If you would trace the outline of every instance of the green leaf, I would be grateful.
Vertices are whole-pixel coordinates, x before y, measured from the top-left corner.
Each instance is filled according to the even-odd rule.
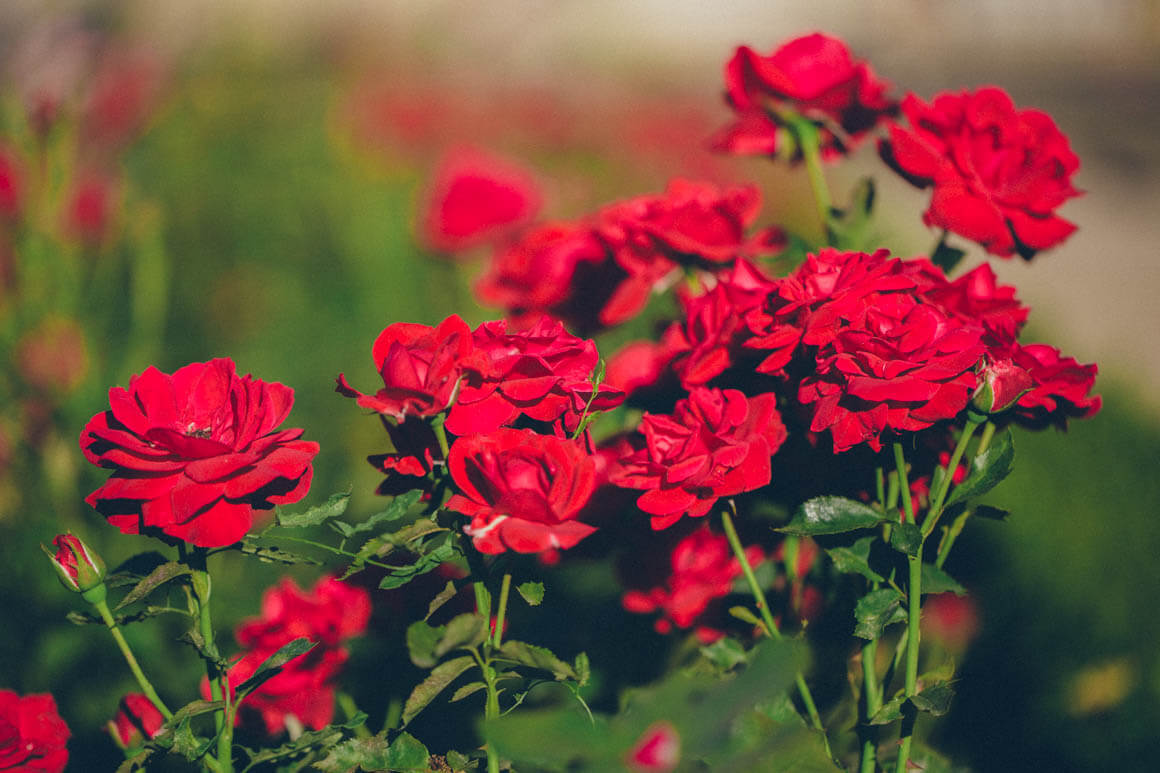
[[[121,601],[113,610],[119,610],[144,598],[157,588],[167,582],[181,576],[191,574],[192,570],[187,566],[178,562],[168,562],[159,566],[137,584]]]
[[[482,643],[486,637],[488,628],[484,619],[479,615],[472,613],[467,613],[454,617],[444,628],[445,632],[434,649],[435,658],[439,658],[454,649],[474,647]]]
[[[400,732],[391,743],[388,756],[388,766],[390,770],[402,773],[410,773],[414,771],[428,771],[429,754],[427,748],[419,741],[407,732]]]
[[[893,723],[902,719],[902,709],[907,697],[903,694],[899,694],[883,705],[868,721],[868,725],[884,725]]]
[[[921,550],[923,542],[922,529],[916,524],[910,522],[895,524],[891,531],[890,544],[892,548],[908,556],[918,556]]]
[[[943,269],[945,273],[949,274],[955,268],[965,255],[965,251],[957,248],[951,247],[946,243],[944,237],[937,246],[935,252],[931,256],[931,261],[936,265]]]
[[[586,653],[582,651],[575,657],[573,665],[575,671],[577,675],[576,682],[578,687],[582,687],[587,684],[591,676],[591,671],[589,659]]]
[[[730,615],[738,619],[755,626],[764,626],[763,622],[747,607],[739,605],[730,608],[728,611]]]
[[[926,688],[914,696],[911,701],[918,710],[929,713],[937,717],[944,716],[949,710],[951,701],[954,695],[953,689],[946,683],[939,683]]]
[[[873,582],[883,582],[884,578],[872,569],[869,564],[869,556],[876,537],[868,536],[859,539],[849,546],[833,548],[826,551],[838,571],[847,574],[858,574]]]
[[[198,630],[191,629],[186,631],[178,637],[178,641],[191,645],[199,654],[204,660],[217,664],[219,668],[227,668],[228,664],[221,656],[215,645],[209,646]]]
[[[364,533],[372,531],[382,523],[397,520],[406,516],[408,512],[419,500],[424,492],[420,490],[413,490],[397,495],[385,510],[372,515],[362,522],[354,525],[352,533]]]
[[[798,536],[812,536],[847,532],[875,526],[888,519],[885,515],[860,502],[837,496],[822,496],[804,502],[798,509],[789,523],[777,531]]]
[[[434,612],[438,610],[442,605],[455,596],[458,590],[455,585],[454,581],[449,580],[444,587],[429,604],[424,620],[428,620]]]
[[[924,563],[922,567],[922,591],[923,595],[947,592],[952,592],[960,596],[968,595],[966,589],[943,570],[931,564]]]
[[[537,606],[541,604],[543,600],[545,592],[544,586],[542,582],[526,582],[517,586],[517,590],[521,597],[531,606]]]
[[[952,491],[947,501],[947,506],[980,496],[988,492],[1009,475],[1013,467],[1015,451],[1011,432],[1009,428],[996,434],[987,450],[972,461],[972,469],[967,478]]]
[[[167,724],[176,724],[192,717],[216,711],[224,707],[224,702],[220,700],[216,701],[194,700],[177,710]]]
[[[557,680],[567,679],[578,680],[578,675],[573,667],[560,659],[553,653],[549,649],[514,640],[504,641],[499,651],[500,656],[520,664],[552,672]]]
[[[122,626],[151,618],[163,614],[171,613],[189,615],[187,611],[182,609],[149,605],[132,613],[118,615],[114,615],[114,619],[118,626]],[[66,619],[75,625],[107,625],[99,615],[80,611],[71,611],[66,614]]]
[[[332,748],[351,734],[347,733],[365,723],[366,713],[359,712],[345,723],[329,725],[316,731],[306,731],[293,740],[276,747],[263,749],[259,751],[245,750],[249,756],[249,761],[243,773],[261,764],[290,757],[301,756],[315,750],[324,750]]]
[[[973,514],[979,517],[996,520],[1005,521],[1010,515],[1009,511],[996,507],[981,504],[974,507]]]
[[[432,627],[424,621],[416,621],[407,628],[405,636],[407,648],[412,662],[420,668],[432,668],[437,662],[436,649],[446,630],[444,626]]]
[[[239,701],[266,681],[276,676],[289,661],[306,653],[315,647],[316,643],[305,637],[299,637],[284,645],[261,664],[253,674],[236,688],[236,696]]]
[[[747,654],[743,646],[734,639],[726,636],[709,645],[700,648],[699,652],[715,665],[724,670],[728,670],[747,661]]]
[[[452,749],[446,752],[445,759],[452,770],[456,772],[476,769],[476,762],[464,754]]]
[[[405,704],[402,715],[402,724],[406,725],[441,692],[462,674],[475,665],[474,657],[466,655],[445,662],[436,667],[425,680],[415,687]]]
[[[254,556],[266,563],[276,563],[288,565],[303,564],[322,565],[323,562],[311,557],[287,551],[275,546],[261,546],[248,541],[242,543],[239,549],[241,553]]]
[[[866,639],[879,639],[887,626],[906,619],[906,613],[901,604],[904,596],[891,587],[872,591],[860,599],[855,606],[855,617],[857,621],[854,632],[856,636]]]
[[[350,489],[348,491],[334,494],[329,497],[325,503],[310,508],[300,513],[285,513],[276,510],[276,521],[279,526],[291,528],[299,528],[319,525],[327,520],[341,515],[346,511],[351,494]]]
[[[461,687],[454,692],[448,702],[457,702],[481,690],[486,688],[486,683],[477,681],[469,683]]]
[[[123,761],[117,769],[115,773],[133,773],[139,770],[147,770],[147,764],[148,758],[152,755],[154,750],[149,748],[145,748]]]
[[[368,738],[355,738],[347,740],[333,747],[324,759],[315,763],[314,767],[324,773],[349,773],[354,770],[373,771],[383,771],[388,770],[389,745],[383,736],[373,736]]]

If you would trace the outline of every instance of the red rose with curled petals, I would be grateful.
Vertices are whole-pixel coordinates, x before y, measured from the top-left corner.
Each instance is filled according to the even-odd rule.
[[[1073,358],[1062,356],[1058,349],[1044,344],[1016,345],[1009,352],[1013,363],[1027,370],[1033,383],[1031,389],[1020,397],[1011,410],[1018,422],[1036,427],[1052,424],[1065,427],[1068,418],[1088,418],[1096,414],[1102,406],[1102,397],[1090,394],[1099,368],[1094,363],[1083,365]]]
[[[333,577],[322,577],[309,592],[304,592],[289,577],[263,594],[260,618],[242,622],[235,632],[236,640],[248,651],[227,671],[231,691],[251,676],[263,662],[283,646],[304,636],[317,644],[314,648],[288,662],[281,671],[243,699],[242,708],[258,712],[269,735],[276,735],[294,723],[317,730],[329,724],[333,718],[335,681],[349,654],[342,643],[365,632],[371,613],[370,596],[364,589],[344,583]],[[202,694],[209,697],[209,683],[203,679]]]
[[[447,507],[470,517],[472,522],[463,528],[479,551],[494,555],[509,550],[522,553],[538,552],[553,548],[568,549],[596,530],[590,525],[574,520],[591,496],[595,487],[595,464],[577,442],[524,430],[501,428],[489,434],[461,437],[452,445],[448,460],[448,468],[459,491],[448,500]]]
[[[882,143],[883,158],[906,178],[920,187],[933,186],[932,200],[923,217],[926,224],[947,230],[981,244],[989,253],[1007,258],[1016,253],[1029,260],[1036,252],[1062,243],[1076,227],[1054,213],[1067,200],[1081,194],[1070,184],[1080,162],[1050,116],[1038,110],[1017,110],[1009,96],[1001,89],[988,87],[972,92],[938,94],[929,105],[911,93],[902,101],[902,110],[911,127],[890,126],[889,142]]]
[[[302,429],[276,430],[292,410],[293,390],[281,384],[238,375],[232,359],[217,359],[185,366],[169,376],[152,367],[131,378],[128,390],[118,387],[109,390],[110,410],[92,417],[80,435],[81,448],[89,462],[115,470],[109,480],[85,499],[124,533],[161,535],[202,547],[222,547],[239,541],[251,528],[255,511],[300,501],[308,491],[318,443],[301,440]]]
[[[11,690],[0,690],[0,770],[33,773],[60,773],[65,769],[69,757],[66,745],[71,734],[68,727],[59,715],[54,698],[49,694],[37,694],[22,696]]]
[[[733,554],[726,538],[713,532],[706,526],[702,526],[677,542],[672,551],[670,559],[671,571],[664,584],[644,591],[636,590],[626,592],[621,601],[628,612],[649,613],[659,610],[663,616],[655,622],[658,633],[668,633],[674,624],[681,628],[689,628],[702,616],[712,601],[731,594],[734,579],[743,574],[740,563]],[[754,544],[744,550],[750,566],[755,566],[765,559],[764,551]],[[698,636],[709,634],[710,629],[698,628]]]
[[[876,451],[881,449],[880,433],[921,430],[941,420],[951,419],[964,409],[977,384],[976,366],[986,351],[982,327],[956,318],[910,291],[872,295],[865,310],[841,326],[833,340],[816,353],[816,371],[802,380],[797,397],[804,404],[813,404],[812,432],[831,431],[835,453],[866,441]]]
[[[139,745],[146,739],[153,738],[160,730],[165,720],[161,712],[148,697],[140,693],[130,693],[121,700],[117,714],[110,724],[120,742],[124,747],[129,748]]]
[[[600,288],[603,271],[598,268],[609,260],[608,250],[588,226],[579,223],[549,222],[524,232],[519,239],[495,252],[489,267],[476,284],[476,291],[482,303],[503,307],[514,321],[533,323],[545,312],[585,329],[595,327],[596,309],[588,307],[592,296],[607,297],[612,287]],[[590,272],[582,271],[585,267],[596,269]]]
[[[689,398],[677,402],[673,415],[645,414],[640,425],[645,444],[620,460],[619,467],[610,474],[611,483],[621,487],[647,490],[637,501],[637,507],[651,515],[653,529],[665,529],[685,515],[696,517],[705,516],[720,498],[758,489],[771,481],[770,458],[786,439],[786,430],[775,407],[776,399],[772,393],[748,398],[738,390],[697,387],[690,391]]]
[[[994,272],[988,264],[982,264],[952,282],[943,283],[925,291],[925,295],[944,309],[964,319],[980,323],[987,331],[989,345],[1003,344],[1014,341],[1027,320],[1030,310],[1019,301],[1014,286],[1000,285]]]
[[[509,334],[506,321],[485,322],[473,334],[475,349],[490,360],[487,375],[479,381],[463,385],[446,421],[447,430],[460,436],[490,432],[523,416],[542,422],[552,422],[562,418],[568,432],[575,429],[586,406],[597,411],[613,408],[623,400],[623,392],[602,384],[594,396],[591,380],[599,358],[594,342],[568,334],[561,322],[544,316],[531,329]]]
[[[746,46],[739,47],[725,67],[726,100],[738,114],[735,122],[721,131],[711,142],[716,149],[739,154],[772,154],[781,148],[785,140],[778,111],[791,110],[814,122],[820,128],[820,145],[823,157],[832,158],[846,153],[872,130],[880,120],[896,111],[897,103],[887,96],[889,83],[877,78],[867,63],[855,60],[843,41],[815,32],[785,43],[768,56],[761,56]]]
[[[429,247],[437,251],[454,252],[468,249],[493,242],[534,220],[542,204],[542,196],[535,178],[523,168],[507,160],[475,148],[463,147],[450,151],[440,162],[421,210],[421,239]]]
[[[672,366],[686,388],[705,384],[733,365],[741,349],[741,343],[752,335],[743,322],[749,312],[760,307],[777,285],[766,277],[748,261],[738,260],[731,272],[705,293],[696,297],[682,296],[681,301],[685,318],[684,322],[673,323],[664,334],[664,348],[672,356]]]
[[[379,412],[401,422],[409,415],[428,416],[439,414],[448,408],[465,380],[477,379],[489,368],[486,358],[475,350],[470,329],[460,317],[452,315],[435,327],[412,323],[394,323],[383,330],[374,343],[371,354],[385,385],[373,395],[365,395],[350,387],[342,373],[338,376],[336,392],[354,398],[361,407]]]

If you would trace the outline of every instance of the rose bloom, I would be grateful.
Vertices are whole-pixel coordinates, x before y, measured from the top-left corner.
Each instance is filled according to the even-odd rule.
[[[142,743],[144,739],[154,737],[160,730],[165,721],[161,712],[144,694],[130,693],[121,700],[117,714],[110,724],[121,744],[125,747],[132,747]]]
[[[21,172],[15,153],[0,144],[0,218],[14,219],[19,216],[21,210],[22,186]]]
[[[791,110],[813,121],[820,129],[820,144],[823,157],[836,157],[846,152],[872,130],[883,117],[896,111],[896,102],[886,95],[890,85],[875,76],[869,65],[854,59],[843,41],[815,32],[785,43],[768,56],[759,55],[747,46],[739,47],[725,67],[726,100],[738,114],[735,122],[721,131],[712,141],[716,149],[738,154],[773,154],[779,150],[785,140],[776,113],[781,110]],[[800,157],[800,148],[794,154]]]
[[[671,571],[664,584],[645,591],[633,590],[625,593],[621,600],[626,610],[637,613],[651,613],[659,610],[663,616],[654,623],[657,633],[668,634],[674,627],[689,628],[702,616],[714,600],[729,595],[732,591],[733,580],[743,574],[740,563],[733,554],[726,538],[709,530],[708,526],[702,526],[680,540],[673,549],[670,560]],[[698,626],[696,634],[703,643],[711,643],[722,636],[723,632],[704,626]],[[746,558],[752,567],[758,564],[766,558],[761,548],[755,545],[745,548]]]
[[[435,251],[455,252],[493,242],[528,224],[534,219],[542,204],[542,196],[537,182],[526,170],[507,160],[475,148],[461,147],[451,151],[440,161],[425,199],[421,206],[420,237],[424,244]]]
[[[111,478],[85,499],[124,533],[167,537],[201,547],[223,547],[241,540],[252,526],[256,511],[302,500],[309,488],[318,443],[300,440],[303,429],[276,429],[287,418],[293,403],[293,390],[281,384],[264,382],[249,375],[238,377],[233,360],[217,359],[185,366],[170,375],[151,367],[130,379],[128,390],[116,386],[109,391],[110,409],[93,417],[81,433],[80,445],[89,462],[115,470]]]
[[[634,773],[667,773],[675,769],[680,760],[680,735],[671,723],[664,721],[659,721],[650,726],[636,742],[626,755],[624,761],[626,766]]]
[[[521,553],[538,552],[553,548],[568,549],[596,530],[590,525],[574,520],[593,493],[596,478],[594,462],[577,442],[519,429],[501,428],[492,433],[459,438],[450,448],[448,468],[459,491],[448,500],[447,507],[470,517],[472,522],[463,528],[480,552],[494,555],[509,549]]]
[[[384,383],[383,388],[373,395],[366,395],[350,387],[343,374],[338,375],[336,392],[355,399],[359,406],[382,413],[402,423],[408,415],[431,416],[441,413],[449,407],[464,380],[477,379],[489,368],[486,356],[475,351],[470,329],[460,317],[452,315],[435,327],[412,323],[394,323],[383,330],[372,346],[372,357]]]
[[[269,735],[276,735],[295,721],[316,730],[332,722],[334,707],[334,683],[349,654],[342,643],[365,632],[371,613],[370,596],[364,589],[344,583],[332,577],[322,577],[309,592],[304,592],[289,577],[263,594],[261,617],[241,623],[234,633],[238,643],[247,650],[227,674],[231,690],[249,678],[263,662],[283,646],[303,636],[316,643],[314,649],[288,662],[279,673],[243,699],[242,708],[258,712]],[[202,694],[209,697],[209,683],[203,681]]]
[[[1050,116],[1038,110],[1017,110],[1009,96],[999,88],[989,87],[973,92],[939,94],[928,104],[911,94],[904,99],[901,108],[911,127],[891,126],[889,142],[882,145],[883,157],[906,178],[920,187],[934,186],[931,202],[923,217],[926,224],[950,231],[982,245],[989,253],[1007,258],[1016,253],[1029,260],[1036,252],[1062,243],[1076,227],[1054,213],[1067,200],[1080,194],[1070,182],[1080,162]]]
[[[84,243],[93,246],[99,245],[108,233],[118,201],[116,182],[106,176],[87,175],[75,181],[69,195],[64,215],[64,225],[67,232]]]
[[[968,596],[959,596],[951,592],[928,595],[922,606],[921,631],[924,640],[936,642],[952,652],[961,654],[977,635],[981,627],[980,615],[976,603]]]
[[[0,771],[27,771],[31,773],[59,773],[65,769],[69,757],[66,745],[70,735],[69,729],[59,715],[55,701],[51,694],[36,694],[23,697],[10,690],[0,690]]]
[[[489,367],[482,380],[462,386],[446,420],[447,430],[459,436],[490,432],[523,416],[542,422],[561,420],[569,432],[575,429],[585,408],[597,411],[613,408],[623,400],[623,394],[613,387],[602,385],[594,396],[591,380],[599,358],[594,342],[568,334],[561,322],[544,315],[531,329],[509,334],[505,320],[482,323],[473,333],[474,348],[488,357]]]
[[[1044,344],[1015,345],[1009,351],[1014,364],[1027,370],[1031,377],[1032,388],[1018,399],[1011,412],[1019,423],[1035,428],[1050,424],[1065,428],[1068,418],[1088,418],[1095,415],[1102,407],[1102,397],[1090,394],[1099,368],[1094,363],[1083,365],[1073,358],[1062,356],[1058,349]]]
[[[644,443],[619,460],[618,468],[611,473],[611,482],[620,487],[646,490],[637,500],[637,507],[651,515],[653,529],[665,529],[685,515],[696,517],[705,516],[720,498],[758,489],[771,481],[770,458],[786,439],[786,430],[775,407],[776,399],[772,393],[748,398],[738,390],[698,388],[691,390],[688,398],[677,402],[673,415],[645,414],[640,425]]]

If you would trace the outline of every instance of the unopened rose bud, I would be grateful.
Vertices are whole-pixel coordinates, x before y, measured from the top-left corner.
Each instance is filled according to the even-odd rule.
[[[83,594],[86,600],[96,604],[104,598],[106,566],[102,559],[77,537],[69,534],[55,536],[53,543],[57,549],[55,555],[43,544],[42,549],[49,557],[63,585],[70,590]]]
[[[1016,403],[1020,397],[1034,387],[1034,383],[1029,372],[1009,359],[987,363],[979,372],[980,382],[972,397],[972,407],[983,414],[994,414],[1002,412]]]

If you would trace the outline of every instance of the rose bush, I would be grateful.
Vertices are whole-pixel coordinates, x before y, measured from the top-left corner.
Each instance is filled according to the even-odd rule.
[[[281,384],[264,382],[249,375],[239,377],[232,359],[219,359],[185,366],[168,375],[152,367],[131,378],[128,390],[116,386],[109,391],[110,410],[93,416],[80,435],[81,448],[90,463],[115,470],[111,478],[85,499],[124,533],[167,537],[201,547],[219,547],[237,542],[250,530],[256,511],[298,501],[307,493],[313,472],[311,463],[319,449],[315,442],[301,440],[303,429],[278,430],[293,405],[293,390]]]

